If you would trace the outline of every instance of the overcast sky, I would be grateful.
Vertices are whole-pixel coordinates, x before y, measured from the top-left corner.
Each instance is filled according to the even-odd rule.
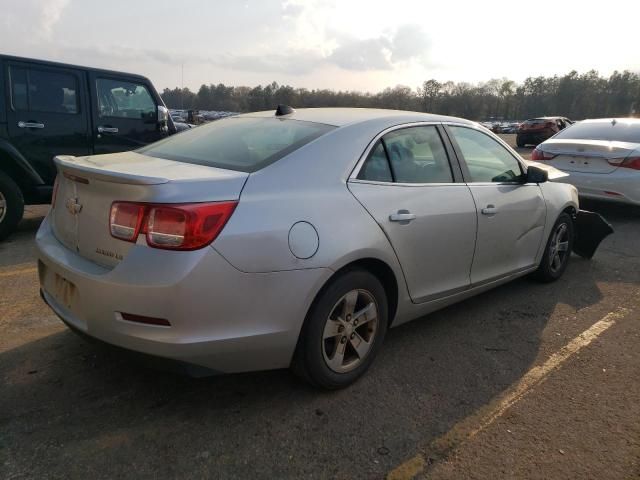
[[[421,0],[173,0],[0,0],[0,52],[145,74],[159,89],[181,85],[181,67],[184,63],[184,85],[196,90],[203,82],[253,86],[274,81],[300,87],[375,91],[400,84],[414,88],[427,79],[475,82],[504,77],[520,81],[529,76],[563,74],[573,69],[583,72],[593,68],[608,76],[614,69],[640,71],[639,33],[640,1],[571,1]]]

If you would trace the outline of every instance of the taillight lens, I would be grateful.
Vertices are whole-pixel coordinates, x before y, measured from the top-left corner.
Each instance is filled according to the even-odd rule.
[[[124,240],[135,242],[140,233],[145,233],[148,246],[156,248],[178,250],[193,250],[201,248],[211,243],[219,234],[231,216],[237,204],[237,201],[225,202],[202,203],[192,204],[156,204],[117,202],[112,205],[110,227],[112,236]]]
[[[112,236],[119,239],[132,242],[136,241],[144,218],[145,206],[141,204],[122,202],[113,202],[110,214],[110,231]]]
[[[629,168],[631,169],[640,170],[640,157],[628,157],[619,165],[620,167]]]
[[[531,158],[534,161],[546,161],[551,160],[556,156],[543,151],[537,148],[535,148],[532,153]]]

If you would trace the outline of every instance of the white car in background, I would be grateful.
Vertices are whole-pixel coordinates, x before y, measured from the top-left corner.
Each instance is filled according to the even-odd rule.
[[[584,120],[565,129],[536,147],[532,154],[531,160],[550,165],[569,174],[558,181],[572,184],[577,187],[580,197],[607,200],[640,205],[640,119],[625,118]]]

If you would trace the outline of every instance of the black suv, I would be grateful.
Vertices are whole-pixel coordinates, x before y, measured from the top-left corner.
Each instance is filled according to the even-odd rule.
[[[175,132],[175,127],[161,98],[149,80],[144,76],[9,56],[0,55],[0,241],[12,232],[22,217],[24,205],[50,202],[56,171],[52,157],[63,154],[79,156],[131,150],[160,139]]]

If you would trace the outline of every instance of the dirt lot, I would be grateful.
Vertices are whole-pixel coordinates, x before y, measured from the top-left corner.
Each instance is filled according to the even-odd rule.
[[[39,299],[33,237],[47,207],[31,208],[17,235],[0,245],[0,479],[55,478],[401,478],[582,478],[605,479],[640,478],[640,248],[640,209],[596,203],[584,206],[600,212],[613,223],[616,233],[606,240],[592,262],[574,256],[563,279],[543,286],[524,278],[391,331],[383,352],[370,372],[351,389],[325,394],[301,384],[286,371],[192,379],[150,369],[83,340],[67,330]]]

